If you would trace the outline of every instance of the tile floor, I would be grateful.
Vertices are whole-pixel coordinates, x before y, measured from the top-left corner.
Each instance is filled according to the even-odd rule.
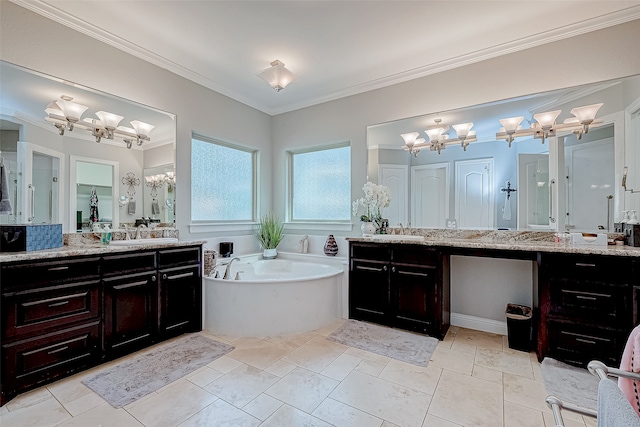
[[[100,426],[104,427],[153,426],[276,426],[425,427],[487,426],[496,427],[553,427],[555,423],[544,402],[546,393],[535,354],[508,350],[506,337],[462,328],[452,327],[445,339],[439,343],[427,368],[419,367],[329,341],[325,339],[342,321],[312,333],[262,339],[252,338],[213,337],[236,346],[235,350],[200,369],[121,409],[114,409],[80,382],[83,378],[103,369],[104,365],[21,395],[0,408],[1,427],[36,426]],[[596,427],[596,421],[565,412],[567,427]]]

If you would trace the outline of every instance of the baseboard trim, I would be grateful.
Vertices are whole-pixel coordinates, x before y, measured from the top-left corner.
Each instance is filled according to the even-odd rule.
[[[462,327],[492,333],[503,335],[507,335],[507,325],[506,321],[504,322],[473,316],[456,313],[451,313],[450,321],[452,326]]]

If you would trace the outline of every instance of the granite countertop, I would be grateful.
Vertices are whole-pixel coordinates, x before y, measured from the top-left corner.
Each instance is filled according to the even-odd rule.
[[[0,263],[20,261],[29,261],[51,259],[75,256],[86,256],[138,251],[142,249],[156,249],[180,247],[202,245],[207,242],[203,240],[195,240],[193,241],[181,241],[168,243],[136,245],[130,246],[117,246],[105,245],[98,242],[75,243],[70,245],[66,244],[58,248],[26,252],[0,253]]]
[[[348,241],[369,242],[381,244],[389,243],[410,244],[453,248],[498,250],[513,251],[544,252],[576,254],[591,254],[636,257],[640,257],[640,247],[635,247],[615,245],[600,246],[590,245],[574,245],[570,243],[557,243],[553,241],[554,232],[516,231],[493,231],[434,229],[413,229],[412,235],[422,236],[424,240],[414,240],[402,239],[402,235],[396,234],[391,241],[370,237],[363,237],[347,238]],[[619,234],[610,234],[610,238],[621,238]]]

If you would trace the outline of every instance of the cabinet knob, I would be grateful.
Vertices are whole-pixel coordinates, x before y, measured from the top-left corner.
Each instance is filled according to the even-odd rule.
[[[151,280],[155,282],[157,278],[156,277],[154,274],[151,278]]]
[[[394,273],[396,272],[396,267],[394,267],[396,266],[392,267],[391,271]]]
[[[386,265],[382,267],[383,271],[386,271],[384,272],[388,271],[388,267]]]
[[[166,280],[167,278],[167,274],[163,274],[162,278]]]

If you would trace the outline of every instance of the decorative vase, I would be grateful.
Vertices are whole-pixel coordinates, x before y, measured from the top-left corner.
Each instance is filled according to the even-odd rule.
[[[263,252],[263,259],[267,260],[270,259],[275,259],[277,256],[277,249],[275,248],[271,249],[264,249]]]
[[[376,231],[376,226],[372,223],[374,222],[363,222],[361,226],[361,229],[363,237],[373,236],[374,235]]]
[[[330,256],[336,256],[338,252],[339,249],[336,241],[333,235],[329,235],[326,242],[324,247],[324,251],[325,255]]]

